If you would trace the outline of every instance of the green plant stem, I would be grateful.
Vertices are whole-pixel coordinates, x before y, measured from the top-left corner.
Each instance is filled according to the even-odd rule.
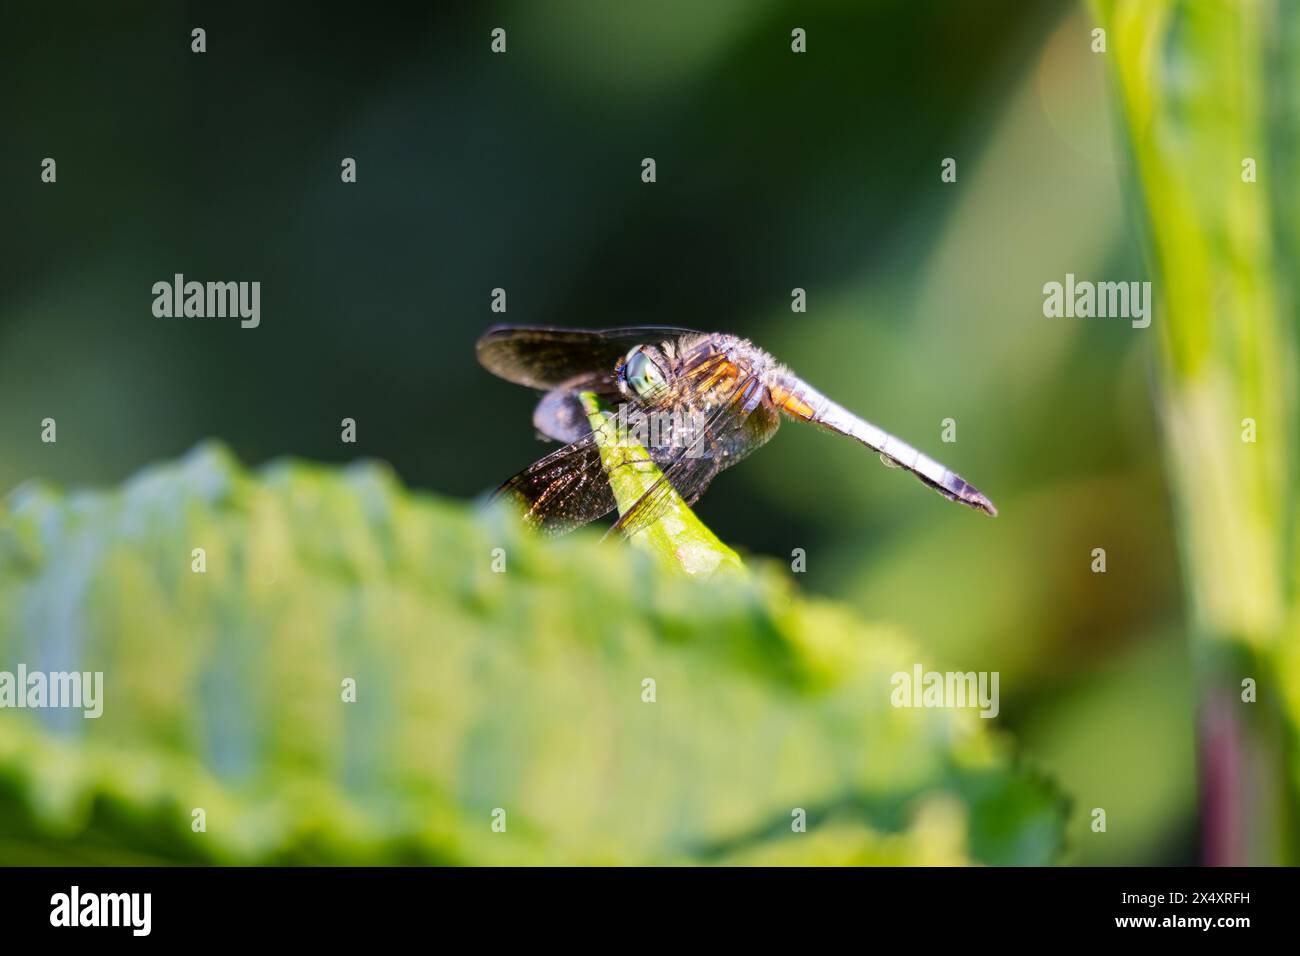
[[[722,542],[699,519],[671,486],[667,486],[667,502],[653,524],[632,535],[633,544],[654,555],[665,567],[694,576],[707,576],[717,573],[744,573],[744,567],[737,553]],[[580,397],[602,453],[602,463],[614,494],[620,515],[625,515],[632,506],[659,481],[663,474],[645,449],[631,436],[619,434],[612,417],[593,393],[582,393]]]
[[[1217,0],[1099,0],[1094,5],[1107,40],[1137,188],[1147,214],[1148,244],[1158,305],[1152,327],[1158,351],[1157,402],[1163,424],[1198,666],[1201,787],[1206,863],[1217,864],[1296,863],[1294,739],[1300,692],[1293,665],[1297,653],[1293,549],[1295,478],[1294,329],[1277,236],[1289,223],[1278,221],[1284,165],[1273,156],[1270,85],[1278,81],[1274,47],[1280,8],[1269,3],[1230,3]],[[1251,703],[1242,682],[1254,681],[1258,699]],[[1296,49],[1294,29],[1283,32],[1284,45]]]

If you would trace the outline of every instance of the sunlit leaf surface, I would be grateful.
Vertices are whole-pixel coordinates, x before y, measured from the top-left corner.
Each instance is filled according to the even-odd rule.
[[[178,463],[147,469],[116,491],[67,494],[36,484],[13,493],[0,517],[0,667],[104,672],[103,716],[92,720],[68,710],[0,710],[0,857],[12,862],[651,863],[1046,863],[1062,846],[1064,800],[973,712],[893,708],[890,677],[917,662],[911,643],[832,604],[796,597],[773,569],[705,583],[664,572],[647,555],[582,534],[545,542],[523,533],[506,516],[407,491],[380,465],[329,468],[286,462],[250,474],[219,447],[205,446]],[[205,549],[206,572],[193,572],[193,548]],[[356,681],[356,701],[342,700],[346,679]],[[206,831],[193,830],[194,809],[205,811]],[[808,832],[793,829],[802,809]],[[505,833],[491,826],[504,810]]]

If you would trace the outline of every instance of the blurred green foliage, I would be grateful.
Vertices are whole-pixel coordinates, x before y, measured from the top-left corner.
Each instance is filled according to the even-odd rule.
[[[86,861],[565,863],[1049,863],[1063,841],[1064,799],[973,712],[891,707],[891,675],[918,660],[915,645],[828,602],[799,597],[770,566],[751,578],[698,582],[665,571],[648,555],[582,533],[556,543],[520,535],[512,519],[403,489],[380,465],[360,464],[341,470],[285,462],[250,475],[220,447],[206,446],[178,463],[149,468],[115,492],[62,494],[42,484],[15,492],[0,520],[0,659],[26,661],[29,669],[104,671],[103,717],[62,710],[8,711],[0,725],[0,854],[9,862]],[[792,834],[793,809],[806,810],[808,834]],[[190,570],[194,547],[206,548],[206,573]],[[190,832],[194,807],[205,809],[207,832]],[[506,809],[506,833],[491,830],[494,808]],[[356,679],[356,702],[343,702],[342,681]],[[504,549],[506,571],[492,572],[494,548]],[[647,677],[655,681],[655,701],[644,700]]]
[[[1225,0],[1098,0],[1101,21],[1109,28],[1117,94],[1160,297],[1158,401],[1167,449],[1199,666],[1203,818],[1208,863],[1296,864],[1300,859],[1300,567],[1297,536],[1296,349],[1297,196],[1294,183],[1300,127],[1295,91],[1300,75],[1300,10],[1290,3],[1236,3]],[[1249,702],[1243,687],[1247,680],[1257,687]]]

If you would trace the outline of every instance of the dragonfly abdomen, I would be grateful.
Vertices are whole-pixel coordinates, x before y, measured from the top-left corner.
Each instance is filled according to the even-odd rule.
[[[998,514],[990,500],[962,477],[907,443],[847,410],[790,373],[768,386],[775,404],[791,416],[853,438],[879,453],[884,464],[905,469],[945,497],[992,515]]]

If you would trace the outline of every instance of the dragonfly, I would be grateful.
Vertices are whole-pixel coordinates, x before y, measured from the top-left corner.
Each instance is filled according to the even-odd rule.
[[[610,528],[629,537],[651,525],[671,503],[673,492],[693,506],[717,475],[772,439],[784,416],[852,438],[876,452],[887,466],[904,469],[944,497],[995,517],[997,511],[990,499],[956,473],[826,397],[746,338],[668,326],[641,326],[594,330],[558,327],[501,325],[490,328],[476,344],[477,358],[486,369],[505,380],[542,392],[532,423],[542,436],[564,444],[505,482],[493,496],[517,503],[525,523],[547,536],[563,534],[609,515],[618,505],[608,477],[611,467],[645,467],[646,455],[662,473]],[[583,393],[591,393],[608,409],[605,413],[639,439],[640,456],[611,457],[608,441],[603,450],[583,402]]]

